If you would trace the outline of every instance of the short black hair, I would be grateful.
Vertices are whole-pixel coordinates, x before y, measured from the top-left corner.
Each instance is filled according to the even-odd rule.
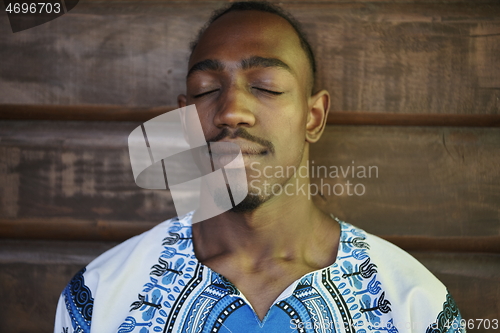
[[[265,12],[277,15],[284,19],[293,27],[299,38],[302,49],[304,50],[308,59],[310,65],[312,76],[312,86],[314,86],[316,75],[316,64],[315,57],[310,44],[307,39],[305,32],[303,31],[300,23],[289,13],[277,5],[264,1],[243,1],[232,3],[229,5],[213,12],[212,15],[204,26],[199,31],[195,40],[190,45],[191,57],[203,34],[213,22],[225,14],[236,11],[246,11],[251,10]]]

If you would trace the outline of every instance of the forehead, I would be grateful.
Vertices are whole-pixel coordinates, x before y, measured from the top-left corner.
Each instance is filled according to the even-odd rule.
[[[225,14],[212,23],[202,35],[189,61],[189,67],[198,62],[207,59],[219,60],[223,62],[238,62],[253,56],[276,58],[284,62],[298,73],[304,72],[307,68],[307,58],[300,44],[300,40],[294,29],[286,20],[279,16],[271,13],[249,10],[251,11],[236,11]]]

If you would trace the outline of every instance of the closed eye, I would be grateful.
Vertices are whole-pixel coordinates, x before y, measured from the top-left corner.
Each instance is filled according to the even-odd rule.
[[[192,97],[197,98],[198,98],[212,93],[217,91],[220,89],[216,89],[212,90],[209,91],[205,92],[204,92],[200,94],[195,95]]]
[[[262,88],[257,87],[253,87],[253,88],[258,90],[264,92],[274,95],[280,95],[284,93],[285,92],[282,92],[274,91]]]

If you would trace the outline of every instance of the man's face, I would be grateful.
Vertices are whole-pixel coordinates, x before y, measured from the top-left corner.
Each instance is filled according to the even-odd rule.
[[[206,140],[210,142],[233,142],[239,145],[242,151],[247,173],[250,194],[254,194],[253,203],[254,207],[272,197],[264,195],[264,187],[269,187],[275,184],[285,184],[291,177],[267,177],[264,173],[265,166],[268,174],[274,174],[278,167],[299,166],[303,160],[305,152],[308,112],[310,108],[311,73],[307,57],[293,28],[287,21],[277,15],[256,11],[239,11],[226,14],[215,21],[204,33],[191,56],[187,81],[187,95],[179,97],[179,105],[196,105]]]

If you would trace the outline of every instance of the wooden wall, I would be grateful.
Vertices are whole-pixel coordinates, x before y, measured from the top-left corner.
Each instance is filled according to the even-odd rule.
[[[327,184],[363,183],[364,195],[318,195],[315,199],[324,210],[387,239],[409,251],[445,283],[456,298],[464,318],[500,319],[500,106],[500,3],[496,1],[357,1],[328,0],[311,3],[304,1],[280,1],[303,23],[316,51],[319,66],[317,86],[330,90],[334,101],[325,136],[312,149],[311,161],[323,166],[377,166],[378,177],[325,178]],[[106,249],[176,214],[168,191],[140,190],[133,181],[127,149],[127,135],[140,123],[175,106],[176,95],[183,92],[189,42],[208,15],[224,1],[87,1],[81,1],[71,12],[42,26],[12,34],[5,14],[0,14],[0,295],[0,332],[51,332],[57,296],[75,272]]]

